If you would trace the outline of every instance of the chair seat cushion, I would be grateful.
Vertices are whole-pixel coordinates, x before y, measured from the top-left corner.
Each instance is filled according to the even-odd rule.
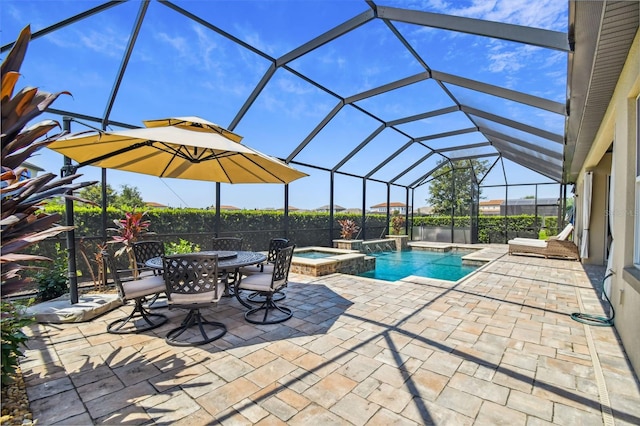
[[[240,288],[249,290],[258,291],[271,291],[272,274],[262,273],[258,273],[247,276],[240,281]]]
[[[269,263],[268,264],[258,265],[253,265],[245,267],[240,268],[240,273],[247,276],[255,274],[264,273],[270,275],[273,273],[273,264]]]
[[[507,244],[514,245],[527,246],[541,248],[546,248],[548,244],[545,240],[526,239],[522,238],[522,239],[515,238],[517,239],[509,240]]]
[[[147,296],[166,291],[166,285],[163,276],[159,275],[155,276],[151,274],[140,279],[131,281],[123,282],[122,284],[125,299],[132,299]]]
[[[216,291],[212,291],[197,293],[171,293],[168,303],[174,305],[208,304],[219,301],[223,294],[225,289],[225,286],[223,282],[218,282],[217,287],[217,296]]]

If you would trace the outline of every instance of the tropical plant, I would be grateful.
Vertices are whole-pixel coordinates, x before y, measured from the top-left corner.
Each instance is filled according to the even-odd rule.
[[[400,215],[398,211],[396,210],[393,215],[391,219],[391,224],[393,231],[394,234],[398,235],[402,234],[405,226],[406,221],[404,216]]]
[[[48,199],[59,196],[75,199],[71,192],[90,185],[96,182],[72,183],[79,175],[75,174],[59,179],[55,173],[47,173],[31,178],[25,178],[25,168],[20,166],[34,153],[57,139],[62,133],[46,138],[47,133],[61,126],[53,120],[46,120],[25,128],[29,122],[46,110],[65,91],[53,94],[30,87],[24,88],[14,95],[15,88],[20,76],[19,72],[31,37],[30,26],[23,29],[11,50],[1,65],[1,134],[0,213],[1,245],[0,249],[1,283],[3,292],[14,290],[25,284],[27,279],[22,276],[23,270],[36,267],[22,264],[26,262],[52,260],[44,256],[23,253],[26,248],[38,242],[73,228],[59,225],[61,214],[47,214],[41,209]],[[1,316],[2,340],[2,385],[6,383],[8,376],[14,372],[18,357],[22,355],[20,348],[28,338],[19,330],[31,320],[21,317],[21,312],[9,304],[3,303]]]
[[[127,254],[130,268],[133,272],[134,278],[137,277],[137,267],[133,250],[133,243],[137,241],[144,235],[149,233],[148,229],[151,221],[144,219],[148,212],[127,212],[124,219],[115,219],[114,222],[117,228],[109,228],[106,230],[117,232],[108,243],[122,244],[122,247],[116,251],[115,255],[119,256],[123,254]]]
[[[68,257],[67,249],[62,249],[59,243],[56,243],[56,255],[51,266],[42,270],[36,274],[35,278],[38,283],[38,292],[37,299],[43,301],[50,300],[63,295],[68,291],[67,263]]]
[[[46,173],[36,177],[23,179],[25,168],[20,165],[37,151],[57,139],[62,133],[39,140],[50,131],[61,126],[53,120],[42,121],[25,129],[26,125],[45,110],[59,96],[68,92],[52,94],[28,87],[21,90],[13,96],[15,87],[19,76],[19,70],[25,55],[31,33],[28,25],[21,33],[12,49],[2,64],[1,71],[2,86],[1,111],[2,118],[1,151],[2,171],[1,176],[1,247],[0,262],[2,266],[1,281],[4,290],[15,289],[26,282],[19,272],[28,267],[20,263],[41,260],[51,260],[43,256],[21,253],[24,249],[42,240],[73,228],[57,225],[61,218],[61,214],[47,214],[40,210],[45,201],[53,197],[62,196],[77,199],[69,195],[73,191],[96,182],[72,183],[79,175],[75,174],[56,180],[56,173]]]
[[[338,220],[338,223],[341,227],[341,238],[348,240],[352,239],[355,234],[359,231],[359,227],[356,224],[354,220],[350,219],[344,219],[342,220]]]
[[[12,382],[18,363],[19,356],[23,356],[22,348],[28,339],[27,335],[22,330],[22,328],[32,323],[33,319],[25,316],[22,312],[22,306],[13,303],[1,301],[0,304],[0,329],[2,337],[1,348],[1,383],[4,386]]]
[[[178,243],[174,242],[165,243],[165,253],[168,255],[178,254],[182,254],[196,252],[200,252],[200,246],[189,241],[184,239],[180,238]]]

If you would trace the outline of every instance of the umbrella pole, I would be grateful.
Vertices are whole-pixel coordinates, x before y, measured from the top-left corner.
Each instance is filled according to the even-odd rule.
[[[68,255],[68,271],[67,276],[69,284],[71,304],[78,304],[78,293],[77,272],[76,257],[75,234],[74,228],[66,232],[66,240]],[[65,220],[67,226],[74,226],[74,205],[73,200],[66,198],[65,201]],[[65,156],[64,159],[64,165],[61,171],[61,175],[64,177],[73,174],[73,169],[70,158]],[[63,130],[69,132],[71,119],[70,117],[63,117]],[[67,194],[71,196],[71,191]]]
[[[220,196],[221,186],[220,182],[216,182],[216,200],[215,198],[216,208],[215,222],[214,233],[214,237],[219,237],[220,231]]]

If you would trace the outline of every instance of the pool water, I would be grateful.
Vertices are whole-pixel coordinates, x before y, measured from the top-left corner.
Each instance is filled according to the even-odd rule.
[[[410,251],[375,253],[371,255],[376,257],[376,265],[375,270],[359,274],[359,276],[372,278],[389,281],[397,281],[411,275],[452,281],[456,281],[476,270],[479,266],[474,266],[462,265],[462,257],[470,253],[461,251],[443,253],[415,250]]]
[[[295,251],[294,256],[299,257],[310,259],[320,259],[329,257],[334,256],[337,254],[335,253],[331,253],[316,251],[306,251],[304,252],[296,252]]]

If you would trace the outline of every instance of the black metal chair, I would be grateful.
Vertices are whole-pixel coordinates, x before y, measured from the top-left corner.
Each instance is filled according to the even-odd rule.
[[[137,241],[132,244],[133,251],[137,267],[140,273],[145,273],[149,272],[155,275],[159,275],[161,271],[155,268],[150,268],[146,266],[145,262],[151,258],[164,256],[165,252],[164,244],[159,241],[146,240],[148,241]],[[166,303],[162,299],[159,303],[158,299],[162,293],[158,293],[148,302],[147,307],[152,309],[166,307]]]
[[[212,241],[212,250],[217,251],[230,251],[234,252],[241,251],[243,246],[243,238],[235,237],[215,237]],[[222,273],[226,273],[227,294],[232,295],[236,283],[238,279],[239,270],[235,270],[233,271],[221,271]]]
[[[241,251],[243,244],[243,238],[233,237],[217,237],[212,239],[212,250],[217,251]]]
[[[269,247],[266,261],[259,264],[240,268],[239,273],[245,276],[261,273],[272,274],[275,260],[279,251],[284,248],[290,245],[290,240],[283,238],[272,238],[269,243]],[[263,303],[265,299],[257,292],[253,292],[247,296],[247,300],[254,303]],[[282,301],[286,296],[282,289],[273,295],[273,301]],[[247,307],[252,307],[249,305],[243,304]]]
[[[277,305],[273,299],[274,294],[278,292],[288,284],[288,277],[295,244],[279,250],[275,261],[272,274],[253,274],[240,279],[237,285],[236,298],[245,306],[240,295],[241,290],[248,290],[256,292],[265,298],[260,306],[251,309],[245,313],[245,319],[249,322],[256,324],[274,324],[284,322],[292,317],[292,312],[290,308]]]
[[[133,300],[135,305],[133,310],[127,317],[116,320],[110,323],[107,327],[107,332],[115,334],[120,334],[137,333],[150,330],[162,325],[168,320],[165,315],[152,313],[146,310],[144,306],[147,297],[155,295],[165,290],[165,283],[163,277],[158,275],[149,275],[123,282],[120,277],[113,258],[108,252],[103,251],[102,255],[108,270],[110,270],[120,298],[125,305],[129,300]]]
[[[144,263],[151,258],[163,256],[165,253],[164,244],[159,241],[153,241],[149,240],[147,241],[137,241],[132,244],[133,251],[137,266],[139,270],[144,271],[151,270],[154,274],[158,274],[159,270],[152,268],[148,268]]]
[[[169,308],[179,308],[190,309],[179,327],[171,330],[166,337],[167,343],[177,346],[187,346],[202,345],[220,338],[226,333],[226,327],[223,323],[206,320],[201,313],[201,309],[210,307],[219,301],[224,292],[225,286],[224,280],[221,280],[218,271],[218,256],[204,253],[171,255],[163,257],[163,271]],[[194,332],[191,328],[197,328],[198,332]]]

